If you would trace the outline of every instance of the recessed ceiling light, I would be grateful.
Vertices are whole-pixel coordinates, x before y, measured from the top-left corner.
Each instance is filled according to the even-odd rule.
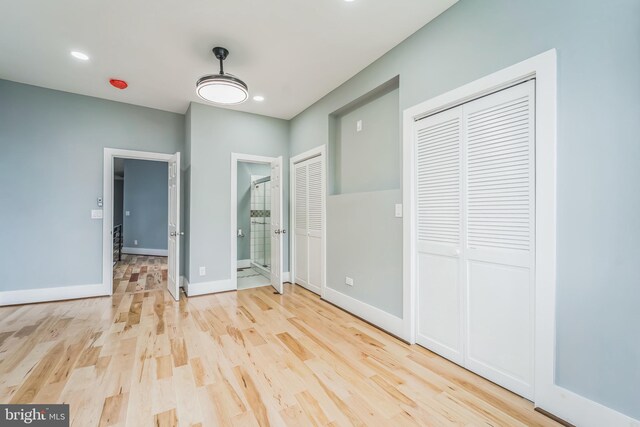
[[[77,51],[71,51],[71,55],[76,58],[81,60],[85,61],[89,60],[89,56],[84,53]]]
[[[263,96],[257,95],[253,97],[254,102],[255,101],[260,102],[264,101],[265,98]]]

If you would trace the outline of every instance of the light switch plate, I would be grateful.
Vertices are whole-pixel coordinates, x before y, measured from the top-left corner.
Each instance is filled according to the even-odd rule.
[[[356,124],[356,128],[357,132],[363,131],[362,130],[363,126],[362,121],[363,120],[358,120]]]
[[[125,216],[130,216],[130,211],[125,211]]]
[[[403,208],[402,204],[395,204],[395,217],[400,218],[403,216]]]
[[[91,210],[91,219],[102,219],[103,217],[103,210],[99,209],[97,210]]]

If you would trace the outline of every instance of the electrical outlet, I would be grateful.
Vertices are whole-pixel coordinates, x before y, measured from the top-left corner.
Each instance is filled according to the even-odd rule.
[[[199,269],[199,275],[201,276],[205,276],[206,274],[206,268],[205,266],[201,266]]]
[[[125,216],[130,216],[130,211],[125,211]]]
[[[352,278],[348,277],[345,277],[345,284],[349,286],[354,286],[354,282]]]
[[[137,246],[138,244],[138,240],[134,240],[134,246]]]

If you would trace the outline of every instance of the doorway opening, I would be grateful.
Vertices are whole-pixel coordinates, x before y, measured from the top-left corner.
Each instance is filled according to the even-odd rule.
[[[154,290],[166,286],[168,263],[168,193],[167,189],[168,175],[167,162],[121,158],[117,157],[114,161],[113,206],[113,292],[118,293]]]
[[[104,176],[103,253],[103,285],[106,296],[121,292],[166,288],[176,301],[180,298],[179,253],[180,221],[179,213],[180,181],[180,153],[169,154],[110,149],[106,148],[104,154]]]
[[[231,274],[232,288],[239,290],[272,285],[278,293],[283,293],[283,262],[282,237],[286,231],[282,226],[282,191],[281,180],[282,158],[275,158],[238,154],[232,154],[231,193]]]

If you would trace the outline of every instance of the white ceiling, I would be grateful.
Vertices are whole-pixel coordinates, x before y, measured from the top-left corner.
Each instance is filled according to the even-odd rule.
[[[195,93],[195,82],[201,75],[216,73],[219,67],[210,49],[221,45],[231,50],[224,70],[241,78],[248,84],[251,95],[262,94],[266,99],[262,104],[251,100],[233,109],[287,119],[291,118],[351,77],[452,5],[456,0],[272,0],[112,0],[108,1],[86,0],[0,0],[0,78],[81,94],[181,113],[185,112],[190,101],[201,102]],[[129,88],[122,91],[108,85],[109,78],[120,78],[129,82]],[[81,51],[90,55],[90,61],[82,62],[70,56],[71,49]]]

